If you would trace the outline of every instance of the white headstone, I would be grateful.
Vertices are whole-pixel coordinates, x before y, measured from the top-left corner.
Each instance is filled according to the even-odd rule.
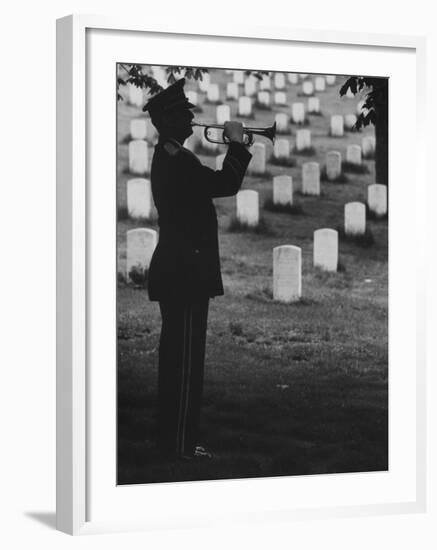
[[[244,82],[244,71],[240,71],[237,70],[233,71],[233,79],[236,84],[243,84]]]
[[[274,83],[275,89],[280,90],[284,89],[285,87],[285,75],[282,73],[275,73],[274,78]]]
[[[338,234],[337,230],[326,228],[315,230],[314,233],[313,263],[315,267],[319,267],[324,270],[329,271],[337,271],[338,263]]]
[[[258,102],[260,105],[269,106],[270,104],[270,93],[267,91],[259,91],[257,97]]]
[[[293,190],[292,177],[287,175],[280,175],[273,178],[273,203],[286,205],[287,204],[291,205],[293,202]]]
[[[312,97],[308,98],[308,111],[311,113],[319,113],[320,111],[320,99],[317,97]]]
[[[216,109],[216,118],[217,124],[221,125],[230,120],[231,118],[230,108],[229,105],[218,105]]]
[[[271,87],[271,81],[270,76],[264,74],[262,79],[259,83],[260,90],[265,90],[270,91]]]
[[[255,142],[251,148],[252,157],[248,167],[248,171],[253,174],[261,174],[265,173],[266,163],[266,148],[265,144]]]
[[[226,95],[227,99],[238,99],[239,93],[239,88],[237,83],[233,82],[228,82],[230,83],[227,83],[226,91]]]
[[[275,116],[276,127],[278,132],[281,133],[287,132],[288,128],[288,118],[286,114],[284,113],[277,113]]]
[[[288,81],[289,83],[294,85],[298,84],[299,80],[299,75],[296,73],[288,73]]]
[[[331,118],[330,131],[332,136],[338,137],[342,137],[344,134],[344,125],[343,116],[341,115],[332,115]]]
[[[328,180],[334,180],[341,175],[342,168],[342,162],[341,153],[336,151],[329,151],[326,155],[326,174]]]
[[[279,159],[282,158],[288,158],[290,155],[290,144],[288,140],[286,139],[276,139],[274,145],[274,149],[273,153],[274,157]]]
[[[334,75],[326,75],[326,81],[327,85],[331,86],[335,84],[336,80],[336,76]]]
[[[357,116],[354,114],[346,114],[344,117],[344,126],[347,130],[351,130],[354,126],[357,120]]]
[[[361,148],[359,145],[348,145],[346,151],[346,158],[347,162],[358,165],[360,165],[362,161],[362,157]]]
[[[366,213],[365,204],[358,202],[352,202],[345,204],[344,212],[345,214],[345,233],[348,235],[360,235],[365,233],[366,219]]]
[[[304,103],[293,103],[291,107],[292,117],[292,121],[297,124],[303,123],[305,120],[305,108]]]
[[[301,283],[302,257],[301,248],[290,245],[284,245],[273,248],[273,299],[279,301],[288,303],[300,300],[302,290]]]
[[[286,96],[285,92],[275,92],[274,97],[274,103],[277,105],[285,105],[286,103]]]
[[[199,88],[201,92],[206,93],[209,87],[211,81],[210,76],[208,73],[202,73],[202,79],[197,81],[198,83]]]
[[[258,80],[252,74],[245,79],[244,84],[244,95],[250,97],[256,94],[257,90],[257,84]]]
[[[311,131],[308,129],[300,129],[296,131],[296,151],[300,151],[311,148]]]
[[[198,104],[198,93],[195,91],[187,91],[185,93],[189,101],[190,102],[194,105],[197,106]]]
[[[151,216],[153,203],[150,180],[142,178],[135,178],[127,181],[127,203],[128,213],[131,218],[150,218]]]
[[[380,184],[372,184],[368,186],[368,205],[370,210],[378,216],[384,216],[387,212],[387,186]]]
[[[143,118],[144,119],[132,119],[130,122],[130,135],[133,140],[145,140],[147,136],[147,120]]]
[[[126,270],[127,276],[131,272],[132,268],[138,268],[144,270],[149,268],[151,258],[157,243],[157,232],[153,230],[145,228],[138,228],[127,231],[127,245]]]
[[[318,162],[308,162],[302,164],[302,193],[306,195],[313,195],[317,196],[320,195],[320,170]]]
[[[143,89],[136,86],[132,83],[128,83],[128,100],[130,104],[136,107],[141,107],[145,104],[144,95]]]
[[[251,190],[238,191],[236,198],[237,212],[237,217],[241,224],[245,224],[252,227],[258,225],[259,221],[259,196],[257,191]]]
[[[250,116],[252,112],[252,103],[250,98],[245,96],[241,96],[238,101],[238,114],[242,116]]]
[[[220,97],[219,94],[219,85],[217,84],[210,84],[208,88],[207,89],[207,97],[208,101],[213,102],[218,102]]]
[[[322,76],[317,76],[315,79],[314,84],[315,90],[321,92],[325,91],[326,85],[326,81],[324,77]]]
[[[128,150],[129,164],[129,170],[131,174],[139,175],[143,175],[147,173],[148,169],[148,146],[146,141],[140,140],[134,140],[129,142]]]
[[[362,140],[362,152],[365,157],[370,155],[374,153],[375,151],[376,141],[374,136],[365,136]]]
[[[302,91],[304,95],[313,95],[314,91],[314,85],[312,81],[308,80],[302,83]]]
[[[216,157],[216,170],[221,170],[223,167],[223,162],[226,155],[227,154],[221,154]]]

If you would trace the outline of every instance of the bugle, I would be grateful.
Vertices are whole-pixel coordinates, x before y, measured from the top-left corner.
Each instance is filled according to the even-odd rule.
[[[191,126],[203,127],[205,139],[211,143],[223,144],[227,144],[231,141],[224,134],[224,125],[214,124],[205,124],[192,121]],[[276,134],[276,121],[272,126],[264,128],[248,127],[243,127],[243,134],[244,144],[249,146],[253,144],[254,136],[257,135],[265,137],[271,140],[273,144]],[[210,134],[212,130],[221,130],[222,134],[220,139],[213,139]]]

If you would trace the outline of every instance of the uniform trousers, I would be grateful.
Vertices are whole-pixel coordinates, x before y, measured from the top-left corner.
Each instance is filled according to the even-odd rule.
[[[162,320],[162,324],[159,347],[158,404],[157,441],[159,449],[167,455],[176,456],[190,455],[198,442],[200,413],[203,386],[205,349],[209,298],[203,298],[189,303],[159,302]]]

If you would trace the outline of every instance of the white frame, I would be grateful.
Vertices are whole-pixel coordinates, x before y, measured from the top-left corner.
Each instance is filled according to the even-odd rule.
[[[189,34],[224,37],[222,30],[209,25],[200,32],[197,24],[186,25],[183,30],[172,22],[154,23],[148,20],[146,29],[137,21],[92,16],[73,15],[57,20],[57,274],[57,521],[57,529],[73,535],[108,529],[108,525],[99,525],[86,521],[87,477],[87,436],[86,421],[87,399],[87,344],[86,333],[87,303],[86,218],[87,214],[86,187],[86,112],[85,35],[87,29],[103,29],[150,32],[168,34]],[[426,503],[426,429],[425,374],[425,284],[424,263],[418,267],[417,312],[417,423],[416,427],[417,455],[416,501],[410,503],[388,504],[382,506],[328,510],[324,509],[293,514],[293,517],[325,517],[355,514],[413,512],[424,511]],[[225,37],[230,39],[238,37],[277,40],[408,48],[416,50],[417,70],[417,123],[418,141],[424,140],[424,109],[423,93],[425,76],[425,39],[418,37],[344,33],[243,26],[233,26]],[[418,144],[418,157],[417,177],[424,179],[424,154]],[[124,522],[115,529],[144,528],[145,524]]]

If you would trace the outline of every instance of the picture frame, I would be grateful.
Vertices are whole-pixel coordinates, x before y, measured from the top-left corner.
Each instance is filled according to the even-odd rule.
[[[105,432],[105,423],[115,423],[115,416],[98,416],[103,407],[95,407],[97,380],[93,374],[99,353],[94,342],[99,340],[90,320],[96,310],[92,295],[96,288],[93,274],[95,227],[95,199],[91,183],[95,162],[89,148],[92,141],[89,119],[93,103],[90,82],[95,82],[94,62],[88,57],[120,35],[128,36],[135,41],[147,36],[160,44],[168,42],[170,47],[152,51],[156,63],[165,62],[179,64],[184,55],[181,49],[175,52],[172,41],[179,40],[189,45],[190,40],[203,40],[207,42],[238,45],[243,57],[256,47],[269,53],[275,48],[299,48],[300,53],[313,48],[329,49],[332,64],[336,47],[352,52],[359,49],[369,56],[376,51],[392,54],[406,68],[416,102],[411,122],[415,131],[414,166],[407,175],[414,174],[414,196],[419,197],[424,185],[424,110],[422,98],[425,69],[425,40],[420,37],[344,33],[233,25],[232,31],[194,23],[183,30],[174,22],[159,23],[148,20],[146,27],[141,21],[83,15],[71,15],[57,21],[57,418],[57,529],[73,535],[120,530],[145,529],[174,525],[204,526],[220,522],[329,517],[371,514],[416,513],[426,510],[426,434],[425,308],[424,286],[425,270],[425,252],[418,238],[423,222],[415,212],[414,244],[414,269],[400,275],[400,286],[414,273],[416,281],[409,289],[408,312],[413,316],[398,334],[415,334],[414,347],[404,354],[405,378],[390,390],[392,433],[401,436],[392,410],[402,404],[405,388],[409,388],[411,422],[404,424],[406,439],[414,442],[408,466],[399,469],[399,476],[408,471],[408,486],[402,495],[391,489],[376,502],[369,493],[367,499],[336,503],[332,495],[340,485],[352,485],[352,475],[342,477],[341,483],[332,476],[323,476],[324,487],[316,489],[309,477],[293,478],[291,487],[309,495],[297,504],[282,500],[275,506],[270,505],[272,496],[280,494],[287,481],[283,479],[206,482],[176,487],[163,486],[119,487],[116,497],[121,503],[131,489],[143,492],[142,502],[150,507],[134,515],[128,508],[122,518],[114,508],[95,515],[89,512],[95,501],[110,500],[102,490],[102,497],[95,497],[97,489],[93,486],[97,462],[102,470],[103,447],[98,442],[98,434]],[[194,501],[200,497],[212,505],[204,515],[186,510],[178,516],[176,506],[190,498]],[[101,226],[110,228],[115,215],[110,202],[104,202]],[[113,385],[101,386],[102,402],[111,402]],[[170,495],[177,500],[173,511],[163,506]],[[253,486],[262,495],[261,502],[252,505]],[[402,204],[394,189],[390,198],[391,204]],[[225,502],[238,502],[239,508],[226,510]],[[389,223],[400,221],[395,206]],[[296,70],[308,72],[309,68],[303,60]],[[392,146],[389,167],[397,166]],[[403,311],[398,302],[393,302],[394,313]],[[102,283],[102,293],[114,283],[110,278],[107,285]],[[108,56],[102,71],[114,64]],[[93,38],[93,31],[102,37],[102,44]],[[393,229],[391,242],[395,251],[397,246]],[[327,494],[325,499],[316,496],[318,489]],[[106,157],[108,152],[103,145],[99,155]],[[393,345],[399,347],[406,342],[399,338]],[[399,353],[391,349],[391,357],[399,358]],[[282,67],[278,56],[277,66]],[[391,170],[396,177],[399,171]]]

